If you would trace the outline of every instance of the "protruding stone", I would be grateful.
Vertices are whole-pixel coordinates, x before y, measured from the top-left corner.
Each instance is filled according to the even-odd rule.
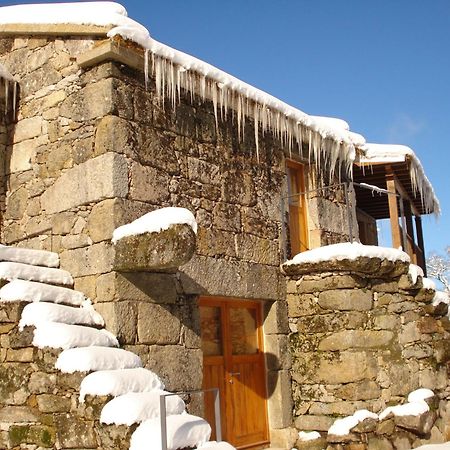
[[[131,236],[127,236],[117,241],[115,245],[114,270],[125,272],[152,271],[156,272],[165,271],[176,271],[178,267],[188,262],[194,254],[196,243],[196,238],[195,234],[190,226],[185,224],[176,224],[167,229],[160,232],[146,233]]]

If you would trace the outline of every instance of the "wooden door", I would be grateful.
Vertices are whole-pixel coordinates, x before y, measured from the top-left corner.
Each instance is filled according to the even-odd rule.
[[[266,383],[264,354],[262,346],[261,306],[258,302],[215,298],[200,298],[200,309],[203,358],[203,388],[219,387],[221,397],[221,411],[223,439],[240,449],[255,447],[268,442],[268,435],[266,401]],[[206,415],[210,424],[214,426],[214,413],[212,396],[206,395]]]
[[[304,165],[291,161],[287,161],[288,186],[289,204],[289,228],[291,257],[301,252],[308,250],[309,246],[308,238],[307,225],[306,206],[304,172]]]

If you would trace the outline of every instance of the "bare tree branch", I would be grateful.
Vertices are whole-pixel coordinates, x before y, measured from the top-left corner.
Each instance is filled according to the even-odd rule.
[[[446,291],[450,293],[450,247],[446,247],[446,256],[442,256],[437,254],[433,254],[428,257],[426,262],[429,276],[436,279],[442,283]]]

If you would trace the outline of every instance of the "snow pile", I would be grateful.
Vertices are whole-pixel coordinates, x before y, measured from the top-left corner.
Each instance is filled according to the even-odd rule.
[[[232,445],[228,443],[223,441],[223,442],[210,441],[197,447],[197,450],[236,450],[236,448],[232,446]]]
[[[205,420],[199,417],[187,414],[173,415],[167,417],[167,448],[174,449],[189,447],[197,447],[207,442],[211,433],[211,427]],[[161,434],[160,419],[156,418],[141,423],[131,437],[130,450],[148,450],[150,442],[152,450],[159,450],[162,448],[161,443]]]
[[[408,273],[411,278],[413,284],[416,284],[418,278],[421,277],[423,278],[424,277],[424,273],[422,268],[416,265],[411,263],[409,267]]]
[[[362,148],[365,153],[363,157],[360,158],[360,162],[369,164],[378,163],[392,163],[409,161],[409,168],[412,185],[414,192],[420,194],[422,201],[427,212],[433,212],[438,216],[440,213],[440,206],[431,183],[426,176],[422,165],[412,149],[403,145],[379,144],[367,143]]]
[[[91,347],[74,348],[63,351],[59,356],[54,367],[64,373],[85,372],[103,370],[122,369],[142,367],[141,359],[134,353],[122,349],[116,348],[91,346]]]
[[[434,392],[429,389],[422,388],[414,391],[409,394],[407,399],[408,403],[403,404],[390,407],[388,407],[378,415],[381,421],[391,414],[395,416],[417,416],[426,412],[430,409],[428,405],[425,400],[429,398],[434,396]]]
[[[20,280],[14,280],[0,288],[0,301],[16,301],[39,302],[46,302],[61,303],[75,306],[79,306],[86,303],[87,301],[86,297],[81,292],[72,290],[72,289],[30,281]]]
[[[330,245],[307,251],[301,253],[296,255],[290,260],[285,263],[287,265],[311,263],[316,263],[326,261],[335,260],[339,261],[344,260],[354,260],[360,257],[378,258],[388,260],[393,262],[398,261],[409,262],[410,258],[405,252],[396,249],[365,245],[355,242],[351,243],[342,243]]]
[[[298,433],[298,437],[300,441],[305,442],[315,440],[321,438],[321,437],[320,433],[316,431],[308,432],[301,431]]]
[[[378,415],[367,410],[358,410],[351,416],[345,417],[341,419],[337,419],[329,429],[327,434],[341,436],[349,434],[351,429],[356,426],[361,422],[368,418],[378,420]]]
[[[107,424],[124,425],[130,426],[136,423],[140,423],[147,420],[160,417],[160,397],[170,393],[160,390],[153,390],[150,392],[128,393],[117,397],[106,404],[103,408],[101,413],[100,422]],[[171,395],[166,397],[166,416],[179,414],[183,413],[185,409],[185,402],[177,395]]]
[[[23,263],[33,265],[43,266],[55,268],[59,266],[59,258],[58,254],[50,251],[5,246],[0,244],[0,261],[5,261]]]
[[[432,290],[436,291],[436,287],[435,282],[428,278],[423,278],[423,288],[425,289]]]
[[[39,322],[34,332],[33,345],[39,348],[46,348],[44,347],[68,349],[78,347],[98,346],[101,347],[118,347],[119,343],[114,335],[105,329],[100,330],[84,326],[74,325],[69,325],[64,323],[44,322]]]
[[[57,322],[67,324],[71,324],[95,326],[103,326],[104,324],[103,318],[94,309],[91,304],[87,304],[81,308],[77,308],[61,305],[49,303],[30,303],[23,309],[19,326],[22,331],[25,326],[37,326],[42,323],[49,322]]]
[[[49,268],[14,262],[0,262],[0,279],[10,281],[15,279],[19,279],[31,281],[35,281],[52,284],[65,285],[73,285],[73,279],[69,272],[61,269]]]
[[[130,223],[119,227],[113,231],[112,243],[115,243],[124,237],[146,233],[159,232],[167,229],[176,224],[186,224],[190,226],[196,234],[197,230],[197,224],[194,216],[188,209],[177,207],[166,207],[150,212]]]
[[[440,303],[449,304],[450,302],[450,300],[449,293],[445,291],[436,291],[435,295],[432,302],[433,306],[436,306],[440,304]]]
[[[89,374],[82,380],[80,388],[80,402],[83,403],[86,395],[105,396],[110,395],[114,397],[128,393],[137,392],[149,392],[155,389],[160,390],[164,389],[164,385],[157,375],[149,370],[141,367],[117,370],[102,370]]]

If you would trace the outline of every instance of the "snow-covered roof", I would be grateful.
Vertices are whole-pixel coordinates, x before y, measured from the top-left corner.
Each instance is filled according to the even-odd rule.
[[[426,176],[422,165],[415,153],[410,147],[403,145],[383,144],[367,143],[361,147],[365,154],[360,157],[360,163],[365,164],[375,164],[379,163],[386,164],[391,164],[405,162],[409,163],[409,170],[412,186],[415,192],[419,193],[425,208],[429,212],[433,212],[438,215],[440,212],[440,205],[431,183]]]
[[[109,28],[108,36],[113,39],[116,34],[134,42],[146,49],[146,79],[149,71],[148,59],[151,54],[152,60],[151,69],[155,75],[157,91],[162,97],[167,96],[175,105],[182,89],[213,101],[217,121],[218,113],[225,114],[231,108],[237,117],[239,132],[243,134],[245,117],[252,117],[255,122],[255,139],[258,153],[258,130],[263,132],[270,129],[291,148],[294,141],[301,147],[303,143],[309,145],[311,158],[317,162],[321,159],[325,160],[325,164],[333,171],[337,162],[344,162],[349,172],[356,156],[355,145],[360,145],[362,136],[349,132],[344,121],[337,119],[327,119],[309,115],[201,60],[172,48],[153,39],[146,28],[128,17],[124,7],[114,2],[81,2],[71,3],[42,4],[9,6],[0,8],[0,25],[23,24],[71,24],[104,26]]]

